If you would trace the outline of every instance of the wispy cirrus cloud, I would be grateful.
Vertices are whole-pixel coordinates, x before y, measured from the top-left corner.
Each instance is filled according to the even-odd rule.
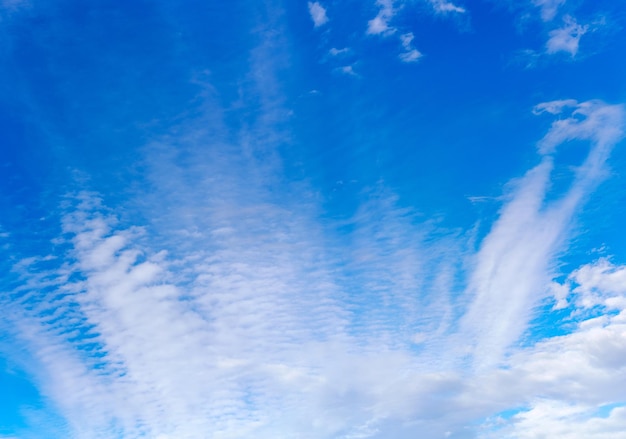
[[[400,9],[411,6],[411,2],[392,0],[377,0],[376,3],[379,8],[377,15],[373,19],[369,20],[368,25],[367,33],[373,35],[390,35],[396,32],[397,28],[389,24]],[[446,0],[426,0],[432,9],[437,14],[464,14],[468,11],[464,8]]]
[[[349,49],[351,48],[345,47],[340,49],[333,47],[330,49],[329,50],[329,54],[333,56],[341,56],[349,54],[351,50]]]
[[[565,0],[534,0],[528,3],[515,4],[521,12],[520,19],[525,22],[537,20],[545,36],[545,42],[542,48],[526,49],[518,52],[518,58],[528,67],[535,67],[549,60],[553,60],[564,54],[569,55],[570,59],[575,60],[579,54],[581,40],[591,33],[596,33],[600,34],[611,27],[606,18],[612,14],[598,11],[591,13],[580,10],[581,2],[569,3]],[[593,53],[597,50],[598,36],[595,41],[589,44],[589,49],[584,52]]]
[[[516,183],[510,200],[503,208],[491,231],[483,241],[468,285],[468,293],[476,295],[462,322],[463,334],[473,333],[476,340],[473,355],[475,363],[481,368],[499,362],[506,348],[520,336],[526,327],[532,308],[545,295],[550,276],[551,262],[562,245],[566,243],[567,233],[576,211],[603,177],[604,164],[612,148],[623,137],[624,123],[624,111],[622,107],[595,102],[576,103],[566,100],[537,105],[535,112],[561,113],[566,107],[574,106],[571,116],[554,122],[550,130],[539,143],[539,151],[542,156],[541,162]],[[557,201],[546,201],[550,185],[550,176],[554,168],[553,154],[557,146],[574,139],[588,140],[591,144],[586,160],[575,172],[573,183]]]
[[[127,436],[169,434],[179,437],[191,437],[209,429],[219,435],[240,436],[263,427],[266,417],[275,417],[278,403],[288,410],[292,402],[279,396],[279,389],[290,376],[301,384],[316,379],[310,362],[297,359],[304,340],[314,341],[316,337],[338,328],[322,315],[333,310],[333,304],[319,297],[306,306],[305,291],[296,292],[297,277],[308,278],[294,273],[291,287],[286,284],[292,264],[274,259],[287,257],[280,242],[259,247],[265,208],[253,209],[260,221],[256,225],[241,217],[249,231],[244,234],[232,217],[228,229],[218,226],[213,235],[212,251],[206,253],[197,248],[177,269],[193,282],[183,287],[161,252],[139,261],[142,252],[132,244],[133,235],[141,231],[111,229],[111,220],[84,206],[65,217],[66,230],[72,234],[79,270],[86,279],[80,298],[80,304],[105,350],[105,375],[124,377],[114,380],[119,394],[133,395],[125,405],[115,405],[115,397],[106,399],[103,395],[87,394],[85,399],[99,398],[106,402],[95,408],[94,419],[108,416],[122,421]],[[71,407],[82,407],[81,392],[55,395]],[[280,238],[281,234],[268,231],[268,239]],[[80,416],[72,409],[67,415],[72,419]],[[102,414],[108,400],[116,409],[109,408]],[[91,425],[99,432],[105,425]],[[222,206],[221,214],[226,214],[228,206]],[[314,309],[328,309],[319,315]],[[91,380],[102,381],[92,374]],[[236,420],[237,426],[229,425]]]
[[[350,76],[358,76],[358,75],[355,70],[353,65],[348,65],[337,68],[336,70],[342,74]]]
[[[327,23],[329,20],[327,16],[327,12],[325,8],[318,2],[308,2],[308,7],[310,15],[315,27],[319,27]]]
[[[574,18],[570,16],[565,16],[563,20],[564,24],[563,27],[550,31],[548,40],[546,43],[546,53],[553,54],[560,52],[567,52],[573,57],[578,53],[580,40],[581,38],[589,29],[588,25],[579,25]]]
[[[390,25],[390,20],[395,16],[396,11],[393,0],[377,0],[376,3],[379,8],[377,15],[372,19],[368,23],[367,33],[371,35],[389,35],[396,32],[396,28]]]
[[[534,6],[539,7],[541,15],[541,19],[546,22],[553,20],[557,15],[561,7],[565,4],[567,0],[533,0],[532,2]]]
[[[394,6],[393,0],[377,0],[380,9],[376,17],[368,22],[368,28],[367,33],[371,35],[376,35],[389,36],[395,34],[398,29],[388,24],[396,13]],[[407,63],[413,63],[420,59],[423,55],[420,51],[415,48],[413,44],[414,36],[413,32],[410,32],[399,35],[399,39],[402,46],[403,50],[398,56],[401,61]]]
[[[233,63],[212,62],[196,98],[171,120],[141,128],[140,146],[128,156],[132,170],[123,183],[72,180],[50,192],[67,194],[46,213],[49,230],[16,223],[0,231],[0,352],[24,370],[40,395],[36,414],[25,420],[32,434],[13,433],[23,439],[60,438],[280,438],[469,439],[555,437],[597,439],[616,437],[624,430],[626,268],[607,258],[592,262],[576,261],[572,273],[563,273],[562,253],[576,234],[577,213],[607,174],[610,151],[624,136],[624,108],[597,101],[559,100],[536,105],[534,113],[553,120],[527,173],[508,182],[504,196],[489,194],[491,201],[502,204],[498,214],[471,218],[490,228],[484,237],[473,225],[427,217],[411,196],[388,181],[378,175],[379,157],[363,144],[372,141],[370,127],[353,134],[352,116],[341,132],[323,132],[319,148],[300,148],[313,128],[329,128],[306,118],[307,130],[296,131],[307,113],[293,101],[324,75],[313,75],[299,84],[285,67],[296,61],[280,5],[270,2],[245,43],[232,45]],[[381,18],[366,42],[396,43],[401,61],[412,62],[422,57],[400,11],[416,2],[383,0],[348,32],[350,39],[323,54],[332,56],[342,75],[368,70],[365,61],[351,59],[343,43],[357,52],[369,17]],[[333,168],[361,166],[349,160],[355,153],[375,171],[358,169],[367,180],[337,212],[331,209],[319,173],[333,174],[338,169],[309,169],[308,153],[332,154]],[[354,107],[362,112],[363,102],[381,102],[382,94],[401,97],[414,77],[397,75],[403,88],[367,90],[375,84],[362,78],[345,92],[364,93]],[[464,13],[454,2],[420,2],[429,15]],[[346,162],[335,160],[335,138],[349,142]],[[314,101],[346,82],[329,76]],[[563,17],[563,2],[535,1],[536,6],[557,8],[556,17]],[[432,190],[432,181],[423,180],[408,188],[412,191]],[[17,211],[39,199],[34,195],[13,204]],[[409,160],[390,135],[380,137]],[[22,244],[20,236],[41,240],[41,246]],[[343,107],[332,99],[314,110]],[[551,323],[536,329],[533,320],[541,316]],[[173,51],[189,53],[190,38]],[[449,119],[432,131],[439,135],[449,127]],[[176,72],[208,66],[194,62]],[[298,20],[309,19],[303,2]],[[202,16],[195,29],[190,35],[207,25]],[[413,70],[396,65],[396,73]]]
[[[259,171],[256,157],[223,152],[208,155],[193,145],[206,144],[213,137],[200,131],[175,142],[169,137],[148,148],[156,195],[144,208],[163,212],[152,224],[124,225],[95,193],[83,192],[69,197],[61,211],[62,234],[54,241],[65,250],[53,258],[29,258],[14,266],[22,280],[8,304],[13,311],[7,317],[35,358],[34,373],[43,392],[67,421],[66,437],[196,437],[206,431],[223,438],[250,436],[269,438],[309,433],[310,437],[409,437],[474,436],[534,434],[539,424],[533,420],[547,400],[554,411],[545,411],[558,432],[563,401],[574,401],[576,418],[598,423],[592,405],[618,403],[614,369],[621,361],[622,314],[583,321],[565,337],[543,340],[525,348],[514,345],[526,328],[534,306],[547,296],[553,262],[575,212],[598,181],[611,148],[622,136],[623,108],[602,103],[565,100],[537,105],[536,113],[559,114],[569,109],[573,115],[557,120],[538,146],[542,162],[517,182],[476,255],[471,255],[459,235],[443,231],[402,205],[397,196],[383,187],[368,192],[353,218],[336,225],[352,231],[339,237],[317,223],[315,203],[304,202],[306,191],[295,197],[273,195],[270,189],[276,162]],[[603,261],[574,271],[564,296],[575,313],[596,306],[622,310],[625,293],[621,285],[624,269]],[[570,139],[590,140],[590,153],[561,197],[546,199],[556,147]],[[515,406],[520,410],[504,426],[493,426],[493,414]],[[195,158],[183,169],[174,156],[184,149]],[[459,266],[473,260],[467,280],[459,284]],[[467,425],[489,417],[479,432],[467,430]],[[571,389],[572,374],[585,390]],[[618,407],[608,419],[620,419]],[[468,352],[475,367],[466,367]]]
[[[455,13],[463,14],[467,12],[465,8],[458,6],[453,3],[446,0],[428,0],[431,5],[436,13],[442,14]]]
[[[399,57],[403,62],[415,62],[423,56],[422,53],[415,49],[412,43],[414,39],[413,33],[408,33],[400,36],[401,43],[405,51],[400,54]]]

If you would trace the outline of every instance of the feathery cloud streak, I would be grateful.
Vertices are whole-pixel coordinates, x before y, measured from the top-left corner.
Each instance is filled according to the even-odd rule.
[[[468,287],[475,298],[463,320],[463,334],[472,333],[477,338],[473,360],[480,366],[497,363],[505,349],[521,335],[529,318],[532,307],[546,294],[546,286],[550,278],[551,261],[564,243],[574,214],[604,175],[603,166],[612,148],[623,136],[624,112],[622,107],[593,102],[578,103],[569,100],[540,104],[535,108],[535,113],[549,112],[557,115],[570,106],[574,108],[570,117],[555,121],[547,134],[539,143],[539,151],[542,156],[541,162],[516,183],[511,200],[506,204],[488,236],[483,240]],[[575,139],[590,141],[591,146],[584,162],[576,169],[573,183],[557,201],[547,201],[551,174],[554,168],[553,155],[560,144]]]
[[[456,55],[440,65],[439,45],[429,45],[434,66],[376,65],[361,56],[363,44],[415,60],[412,29],[425,45],[446,39],[426,39],[436,29],[427,22],[408,30],[409,2],[388,2],[387,40],[367,36],[365,22],[383,9],[361,11],[364,15],[346,27],[291,36],[309,20],[306,5],[281,11],[278,3],[264,3],[271,10],[254,9],[240,29],[207,29],[204,17],[186,22],[181,15],[153,11],[154,29],[169,29],[160,20],[167,14],[174,47],[156,45],[184,65],[168,78],[184,77],[164,93],[179,94],[191,71],[193,102],[178,102],[173,119],[142,125],[139,144],[122,160],[101,171],[105,177],[44,186],[55,200],[42,215],[34,207],[39,196],[2,180],[0,331],[9,335],[0,341],[1,353],[23,370],[39,393],[38,406],[25,419],[31,434],[16,429],[10,433],[21,438],[448,438],[535,437],[545,433],[595,439],[613,434],[623,425],[625,268],[609,257],[589,263],[588,255],[563,253],[574,235],[578,211],[607,175],[607,157],[623,135],[623,107],[592,101],[553,101],[536,106],[535,112],[555,121],[537,146],[537,163],[522,177],[509,182],[499,214],[455,210],[448,198],[431,205],[420,196],[440,189],[428,178],[414,179],[437,148],[447,148],[436,172],[465,169],[473,186],[482,162],[458,162],[459,151],[437,138],[456,121],[450,119],[449,106],[437,106],[440,100],[459,105],[456,85],[472,82],[471,71],[450,75],[449,62],[483,62],[495,53],[465,54],[456,45],[447,46]],[[321,74],[306,55],[320,49],[324,56],[335,56],[333,66],[358,66],[359,80]],[[95,141],[105,117],[98,111],[92,125],[86,121],[61,127]],[[513,137],[502,118],[502,89],[484,87],[485,99],[494,99],[499,130]],[[83,107],[80,99],[48,95],[53,104],[40,114],[67,107],[68,115]],[[69,148],[66,141],[51,141],[62,158],[68,150],[88,161],[90,148]],[[485,127],[475,116],[486,109],[477,101],[468,108],[473,129],[467,139]],[[327,181],[350,181],[351,191],[333,199]],[[222,32],[247,35],[216,49],[209,47]],[[66,60],[43,47],[52,77]],[[337,23],[355,12],[334,3],[332,17]],[[511,154],[533,141],[512,142],[499,151]],[[479,183],[495,185],[509,178],[506,170]],[[27,225],[11,219],[26,211],[33,215]],[[531,104],[517,101],[513,114],[523,114]],[[27,52],[37,41],[13,42]],[[128,172],[122,183],[111,180],[110,174]],[[136,85],[118,90],[131,99]],[[445,122],[431,120],[426,113],[440,113]],[[36,75],[31,63],[17,71]],[[431,19],[433,2],[421,2]],[[129,66],[128,57],[106,61]],[[559,273],[559,267],[576,267],[571,273]],[[572,78],[581,66],[570,62]],[[4,201],[18,188],[13,204]],[[558,24],[566,11],[558,6]],[[127,48],[127,34],[117,42]],[[522,81],[520,87],[541,88]]]
[[[462,382],[464,348],[455,345],[455,335],[448,325],[425,320],[430,313],[444,320],[456,312],[449,302],[416,297],[414,291],[443,293],[451,284],[443,278],[426,281],[426,266],[432,263],[433,247],[424,247],[429,231],[417,227],[416,241],[405,240],[413,226],[407,213],[393,207],[394,199],[366,208],[357,218],[354,260],[348,285],[324,261],[333,251],[320,246],[312,219],[287,206],[231,193],[210,201],[202,216],[209,215],[182,258],[171,259],[165,252],[150,247],[146,228],[120,226],[94,194],[84,193],[70,199],[62,220],[66,253],[54,271],[26,271],[32,260],[16,267],[27,280],[12,308],[18,310],[20,334],[38,358],[41,388],[68,421],[69,437],[194,437],[207,431],[220,438],[309,434],[311,438],[344,437],[412,437],[418,427],[426,437],[439,437],[449,431],[462,431],[469,422],[511,406],[529,403],[542,379],[537,370],[549,370],[544,361],[558,361],[578,343],[590,350],[595,336],[604,337],[599,349],[612,344],[622,329],[618,316],[598,334],[587,323],[567,338],[541,342],[534,347],[511,353],[508,369],[495,369],[503,352],[524,330],[534,304],[545,295],[550,279],[550,262],[565,238],[573,213],[601,178],[603,165],[612,147],[621,136],[623,108],[595,102],[560,101],[539,105],[536,112],[558,113],[571,107],[573,116],[556,121],[539,145],[543,161],[520,180],[478,253],[466,294],[473,298],[460,328],[472,347],[477,375]],[[558,200],[546,201],[547,187],[557,145],[572,139],[588,139],[592,145],[572,184]],[[572,291],[586,297],[581,306],[590,306],[589,291],[603,291],[611,296],[594,302],[616,307],[623,302],[623,289],[617,283],[624,270],[601,264],[576,271],[570,278],[581,285]],[[519,431],[534,431],[533,414],[545,402],[538,401],[511,423]],[[465,400],[486,397],[512,378],[519,383],[488,404],[471,407]],[[553,403],[556,411],[567,392],[563,379],[554,380]],[[440,271],[454,277],[452,254],[442,252]],[[600,351],[601,364],[589,363],[590,372],[618,364]],[[356,288],[351,297],[365,294],[363,303],[343,299],[345,288]],[[417,334],[428,334],[419,354],[412,351]],[[48,290],[31,308],[27,297],[37,297],[45,280]],[[580,359],[594,359],[582,350]],[[377,210],[387,216],[379,222]]]
[[[445,0],[428,0],[432,6],[435,12],[442,14],[453,13],[458,13],[462,14],[466,12],[466,9]]]

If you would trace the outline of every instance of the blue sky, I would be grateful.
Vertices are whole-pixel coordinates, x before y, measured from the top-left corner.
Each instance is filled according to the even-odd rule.
[[[625,225],[626,17],[619,2],[604,0],[447,1],[443,0],[279,1],[152,1],[0,0],[0,256],[0,439],[75,438],[280,438],[329,439],[392,438],[618,439],[626,429],[626,252]]]

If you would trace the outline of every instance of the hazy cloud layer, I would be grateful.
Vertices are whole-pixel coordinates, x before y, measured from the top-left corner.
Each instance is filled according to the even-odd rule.
[[[229,193],[227,181],[219,183],[221,196],[207,204],[193,244],[173,260],[163,248],[152,248],[146,227],[121,227],[95,194],[81,193],[69,198],[62,219],[62,242],[68,247],[52,271],[35,269],[44,260],[26,259],[13,267],[23,280],[19,298],[9,303],[22,338],[38,360],[37,376],[44,392],[66,418],[69,437],[143,437],[196,437],[206,431],[223,438],[292,436],[315,437],[413,437],[418,430],[425,437],[467,437],[466,425],[510,407],[526,407],[500,427],[496,418],[489,418],[480,435],[490,437],[492,430],[503,437],[531,437],[542,428],[570,437],[605,437],[623,426],[623,409],[616,406],[607,418],[598,417],[592,407],[620,402],[619,385],[622,379],[625,291],[621,280],[626,269],[602,260],[572,272],[564,299],[574,312],[599,306],[621,313],[580,321],[573,332],[520,349],[513,346],[529,323],[533,308],[549,291],[551,259],[566,239],[572,215],[601,177],[603,164],[622,131],[623,108],[596,102],[565,101],[538,105],[537,112],[572,108],[574,116],[557,120],[540,144],[541,162],[516,183],[496,222],[475,255],[464,298],[446,299],[458,260],[445,248],[459,239],[452,236],[439,247],[428,243],[432,227],[397,206],[392,194],[376,193],[355,217],[351,261],[340,277],[331,262],[339,249],[320,245],[324,240],[309,213],[241,193]],[[590,141],[589,154],[563,196],[549,202],[545,199],[556,146],[572,137]],[[457,334],[450,316],[463,314]],[[434,269],[440,273],[435,279],[425,275]],[[471,355],[473,367],[465,368],[467,355]],[[227,161],[209,166],[235,166]],[[197,187],[190,200],[202,196]],[[37,306],[23,306],[35,297]]]
[[[75,43],[57,59],[41,48],[25,55],[28,72],[63,84],[46,95],[45,80],[31,89],[16,81],[17,95],[55,152],[35,166],[33,149],[21,152],[27,176],[58,167],[71,176],[53,188],[42,184],[44,195],[29,195],[32,187],[12,175],[0,194],[1,207],[10,206],[0,225],[0,352],[9,376],[18,370],[33,387],[33,404],[17,403],[29,430],[18,425],[6,439],[73,438],[256,438],[349,439],[521,438],[613,439],[626,429],[626,268],[617,255],[582,251],[566,262],[571,245],[585,231],[579,215],[610,174],[610,160],[624,136],[626,116],[623,104],[564,99],[511,105],[531,88],[540,97],[555,94],[532,83],[501,97],[511,83],[487,84],[483,76],[469,76],[474,54],[454,81],[431,84],[450,57],[433,54],[440,64],[425,66],[435,48],[410,14],[425,14],[433,27],[471,17],[469,2],[378,0],[365,6],[352,27],[342,28],[342,4],[304,1],[297,9],[274,3],[253,10],[242,29],[223,29],[223,44],[208,55],[192,43],[192,35],[207,34],[202,42],[215,43],[213,27],[181,18],[140,9],[137,16],[166,21],[153,29],[175,29],[172,49],[148,41],[159,55],[170,54],[185,67],[168,72],[144,105],[170,107],[164,89],[181,75],[183,85],[168,92],[190,94],[171,117],[149,112],[145,119],[123,110],[146,94],[142,85],[173,61],[148,62],[144,70],[116,60],[130,79],[111,74],[111,52],[93,54],[92,40],[59,39]],[[542,56],[561,54],[579,60],[580,39],[592,29],[579,23],[565,0],[530,0],[522,4],[542,30],[537,40]],[[84,70],[102,75],[102,101],[92,103],[92,83],[80,84]],[[129,49],[140,27],[128,26],[114,51]],[[26,39],[26,50],[49,37],[64,22]],[[494,60],[481,74],[495,71],[508,81],[530,72],[504,72]],[[482,145],[483,138],[503,130],[508,136],[502,143]],[[295,38],[283,14],[294,14],[293,22],[307,30]],[[90,131],[76,120],[88,112],[95,122]],[[468,212],[449,218],[459,198]],[[7,65],[19,72],[21,52]],[[468,184],[481,173],[493,173],[479,184]],[[467,202],[466,187],[481,190]],[[311,52],[297,52],[299,37]],[[108,141],[117,148],[93,152]],[[438,186],[455,185],[454,196]],[[28,25],[48,23],[36,15]],[[45,103],[52,114],[40,121]],[[93,34],[116,37],[98,27]],[[202,55],[210,61],[185,64]]]

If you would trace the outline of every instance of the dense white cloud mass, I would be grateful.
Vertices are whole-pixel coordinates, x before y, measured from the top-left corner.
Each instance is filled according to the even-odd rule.
[[[485,437],[524,438],[546,437],[583,438],[619,438],[626,427],[625,402],[622,390],[626,384],[626,373],[622,366],[626,360],[626,289],[621,279],[626,271],[625,266],[614,266],[604,259],[575,270],[569,277],[573,305],[571,309],[574,315],[593,312],[590,316],[578,322],[571,333],[548,339],[512,355],[508,362],[510,369],[499,371],[494,379],[515,392],[519,391],[526,392],[529,407],[505,420],[491,419],[493,432]]]

